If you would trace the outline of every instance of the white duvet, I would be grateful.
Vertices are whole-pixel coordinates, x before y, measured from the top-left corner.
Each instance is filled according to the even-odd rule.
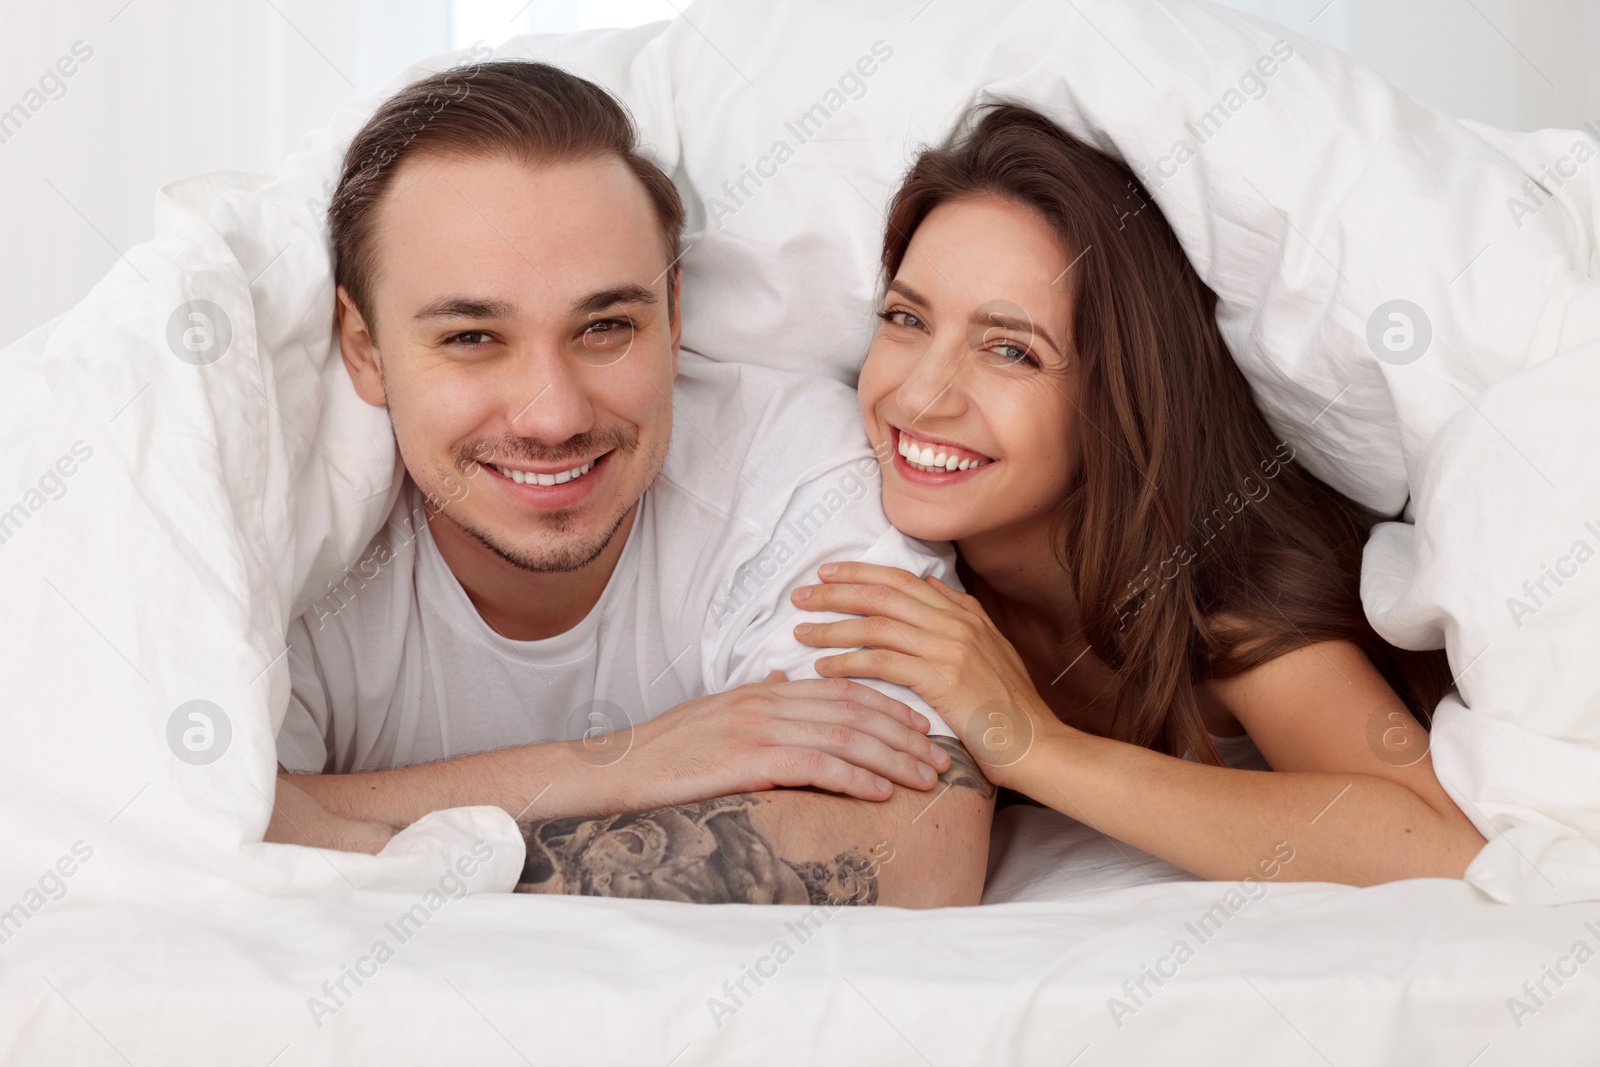
[[[621,95],[693,206],[685,275],[685,345],[710,355],[853,377],[868,335],[882,205],[911,155],[976,98],[1021,98],[1124,157],[1141,173],[1221,303],[1221,324],[1268,417],[1318,475],[1368,504],[1415,520],[1381,526],[1367,547],[1362,596],[1378,630],[1400,645],[1448,647],[1461,692],[1439,708],[1431,741],[1438,775],[1491,841],[1461,884],[1421,882],[1375,890],[1277,885],[1137,1021],[1171,1011],[1171,1026],[1113,1027],[1100,1039],[1113,988],[1165,953],[1191,911],[1221,894],[1103,840],[1088,863],[1067,820],[1028,822],[1000,863],[990,900],[1043,900],[966,913],[841,915],[823,945],[783,971],[796,979],[738,1020],[788,1010],[781,1062],[823,1055],[919,1062],[892,1033],[911,1028],[923,1060],[966,1063],[980,1046],[1000,1060],[1068,1062],[1084,1043],[1155,1055],[1239,1024],[1271,1051],[1308,1058],[1304,1017],[1333,995],[1370,1010],[1374,1034],[1323,1030],[1332,1061],[1417,1063],[1406,1020],[1488,1029],[1446,1057],[1465,1064],[1485,1043],[1521,1053],[1559,1048],[1591,996],[1569,988],[1528,1021],[1507,1000],[1583,936],[1594,908],[1492,909],[1477,892],[1521,903],[1600,900],[1600,562],[1600,451],[1589,428],[1600,396],[1600,161],[1589,161],[1548,198],[1523,186],[1594,133],[1512,134],[1466,125],[1416,104],[1343,55],[1227,9],[1175,0],[1016,0],[978,5],[706,0],[669,25],[508,42],[497,55],[547,58],[602,82]],[[274,732],[287,702],[284,627],[359,552],[379,523],[398,462],[384,417],[354,397],[332,344],[330,267],[321,220],[344,143],[377,101],[346,106],[275,179],[217,174],[169,186],[158,199],[156,239],[133,249],[78,307],[0,355],[0,560],[0,828],[0,1017],[63,1024],[79,1037],[70,1056],[0,1027],[5,1062],[114,1062],[105,1049],[139,1042],[132,1062],[178,1062],[171,1048],[219,1048],[245,1062],[335,1062],[354,1043],[381,1043],[446,1060],[576,1049],[580,1018],[624,1024],[635,995],[696,1013],[781,913],[500,897],[521,865],[520,840],[504,812],[467,808],[424,819],[377,858],[261,844],[274,780]],[[318,983],[364,953],[371,920],[428,892],[475,845],[486,854],[431,922],[459,934],[384,966],[387,978],[321,1027],[287,1031]],[[674,1053],[689,1024],[650,1015],[645,1039],[586,1031],[597,1063]],[[140,1020],[190,1018],[167,984],[218,1015],[179,1038],[136,1037]],[[414,1008],[439,1002],[460,1022],[521,1036],[427,1030]],[[704,1042],[680,1063],[736,1060],[743,1038]],[[458,966],[482,984],[470,993],[431,981]],[[167,942],[189,916],[196,936],[188,957]]]

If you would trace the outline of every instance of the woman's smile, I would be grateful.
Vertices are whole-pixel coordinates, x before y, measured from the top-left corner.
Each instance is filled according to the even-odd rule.
[[[897,473],[920,485],[946,486],[960,482],[995,463],[995,459],[971,449],[946,440],[914,433],[891,424],[890,429],[898,460],[893,466]]]

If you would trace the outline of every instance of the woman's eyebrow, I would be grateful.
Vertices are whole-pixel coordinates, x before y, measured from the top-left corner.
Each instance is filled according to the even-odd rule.
[[[928,302],[924,297],[909,286],[897,279],[889,282],[886,291],[897,292],[911,302],[926,306]]]
[[[995,326],[1015,332],[1030,335],[1038,334],[1057,354],[1063,352],[1046,330],[1029,320],[1022,319],[992,311],[984,311],[980,310],[975,312],[970,320],[973,325],[984,326]]]

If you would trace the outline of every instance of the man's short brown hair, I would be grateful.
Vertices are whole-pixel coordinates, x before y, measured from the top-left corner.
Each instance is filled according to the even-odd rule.
[[[680,256],[684,209],[673,182],[637,149],[637,131],[626,109],[602,87],[547,64],[525,61],[497,61],[460,67],[416,81],[383,103],[358,133],[346,152],[342,176],[328,210],[337,284],[344,287],[372,330],[371,291],[376,264],[373,236],[376,208],[402,162],[415,155],[434,154],[465,158],[503,156],[527,163],[546,164],[609,157],[620,159],[643,185],[657,217],[668,262],[675,265]],[[668,309],[672,309],[676,273],[668,272]]]

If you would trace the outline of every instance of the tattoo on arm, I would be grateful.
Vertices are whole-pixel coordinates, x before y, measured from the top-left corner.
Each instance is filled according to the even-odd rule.
[[[951,765],[939,778],[948,787],[960,787],[976,790],[985,801],[995,796],[996,788],[981,772],[976,762],[962,743],[957,738],[942,735],[929,737],[932,743],[946,751],[951,756]]]
[[[866,850],[851,846],[828,860],[794,860],[780,855],[774,843],[752,825],[751,813],[761,801],[752,794],[740,794],[640,813],[532,820],[522,826],[528,854],[517,892],[660,899],[699,903],[870,905],[879,900],[878,870],[895,855],[886,841]],[[987,801],[997,793],[963,745],[955,738],[939,736],[931,740],[951,754],[952,766],[940,776],[945,788],[971,789]]]
[[[877,858],[862,853],[860,849],[852,848],[838,854],[833,861],[784,861],[798,876],[806,888],[809,904],[872,905],[878,901]]]
[[[528,854],[517,892],[659,899],[698,903],[826,904],[874,904],[878,897],[878,868],[884,860],[876,845],[870,854],[852,846],[829,861],[791,861],[780,856],[771,841],[752,826],[750,813],[760,801],[748,793],[639,813],[529,821],[523,828]]]

